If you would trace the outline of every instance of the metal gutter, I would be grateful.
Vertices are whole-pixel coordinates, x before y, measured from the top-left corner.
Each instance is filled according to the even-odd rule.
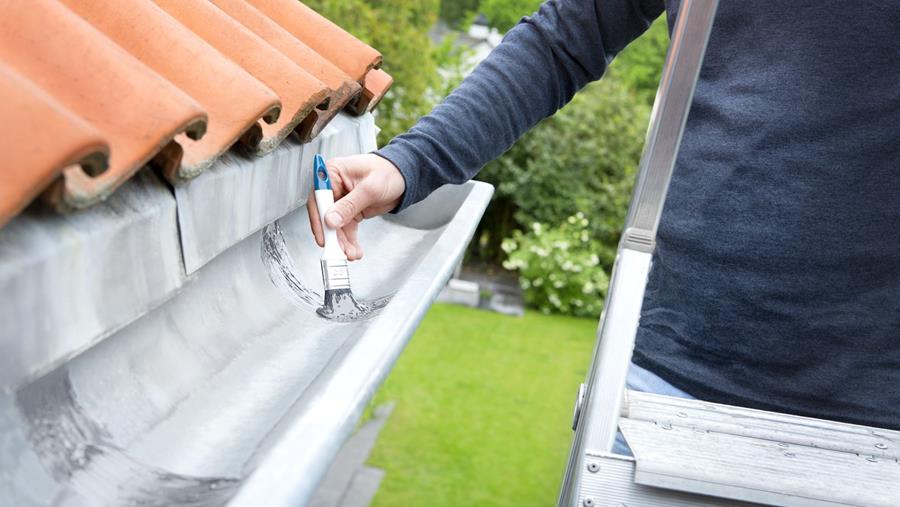
[[[143,171],[100,206],[75,214],[62,216],[37,210],[21,214],[0,230],[0,293],[9,295],[0,306],[0,389],[10,390],[45,373],[92,346],[169,299],[184,285],[187,277],[206,262],[274,220],[303,205],[310,185],[309,171],[300,171],[317,151],[329,157],[372,151],[377,129],[371,114],[355,119],[341,113],[312,143],[302,144],[289,138],[268,157],[261,158],[229,153],[199,177],[172,190],[150,171]]]
[[[0,312],[0,390],[9,390],[46,372],[136,319],[172,296],[185,282],[179,245],[175,200],[162,182],[152,173],[146,171],[130,180],[103,204],[73,215],[61,215],[33,210],[18,216],[0,231],[0,291],[4,296]]]
[[[482,182],[444,188],[402,214],[368,220],[360,233],[368,255],[350,267],[354,293],[360,300],[378,300],[383,307],[368,319],[342,323],[322,319],[314,312],[322,297],[319,255],[308,228],[303,179],[293,179],[306,148],[298,145],[280,147],[277,156],[257,160],[254,167],[223,162],[192,181],[190,191],[175,199],[150,173],[145,176],[164,213],[151,207],[130,209],[128,216],[168,217],[159,231],[171,238],[169,255],[177,261],[180,247],[200,260],[190,276],[178,278],[141,317],[102,321],[103,326],[118,326],[102,335],[86,333],[48,353],[42,340],[54,345],[52,330],[65,329],[72,321],[65,307],[50,316],[54,323],[32,341],[16,340],[19,328],[11,327],[3,349],[19,355],[33,347],[38,353],[22,367],[32,375],[14,380],[0,396],[0,506],[87,505],[203,506],[220,505],[296,506],[307,501],[374,391],[383,380],[432,301],[451,274],[490,199],[492,188]],[[151,230],[139,242],[108,254],[120,279],[101,276],[78,280],[69,296],[82,295],[87,309],[104,304],[92,291],[113,287],[119,304],[136,305],[144,300],[132,285],[139,263],[159,262],[152,252],[160,238]],[[370,119],[334,122],[337,133],[309,150],[357,152],[373,141],[374,129]],[[81,239],[56,253],[57,258],[88,262],[72,252],[91,242]],[[14,278],[39,301],[47,287],[30,287],[34,273]],[[115,216],[102,229],[130,230],[132,222]],[[194,220],[177,235],[175,208],[181,218]],[[95,252],[105,252],[116,244],[97,242]],[[223,235],[214,234],[218,223],[231,222]],[[215,240],[208,250],[190,248]],[[290,199],[273,197],[282,192],[295,196]],[[209,209],[207,199],[224,203]],[[83,216],[104,212],[104,205]]]

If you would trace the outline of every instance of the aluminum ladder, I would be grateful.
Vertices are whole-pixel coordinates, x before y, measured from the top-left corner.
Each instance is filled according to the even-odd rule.
[[[558,503],[559,507],[661,507],[770,505],[798,507],[837,506],[900,507],[900,432],[630,391],[625,388],[660,217],[719,0],[686,0],[682,1],[653,110],[638,175],[612,275],[592,361],[586,381],[579,390],[573,421],[574,437]],[[618,428],[622,431],[636,457],[617,456],[611,453]]]

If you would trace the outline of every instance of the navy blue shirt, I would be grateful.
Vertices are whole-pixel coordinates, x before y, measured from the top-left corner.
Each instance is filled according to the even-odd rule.
[[[712,401],[900,429],[900,2],[889,0],[794,0],[789,2],[721,0],[662,219],[633,361],[692,395]],[[443,183],[466,181],[537,122],[559,109],[586,83],[601,77],[611,59],[665,10],[672,27],[680,2],[655,0],[558,0],[545,3],[537,14],[523,20],[456,91],[411,130],[377,152],[397,165],[408,184],[402,207],[420,200]]]

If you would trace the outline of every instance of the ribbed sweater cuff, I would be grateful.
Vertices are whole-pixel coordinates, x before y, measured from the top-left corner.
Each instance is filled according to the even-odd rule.
[[[373,153],[387,160],[397,167],[405,181],[405,190],[400,203],[391,213],[397,213],[420,200],[419,193],[420,192],[418,178],[414,168],[416,167],[415,158],[409,151],[404,149],[393,142]]]

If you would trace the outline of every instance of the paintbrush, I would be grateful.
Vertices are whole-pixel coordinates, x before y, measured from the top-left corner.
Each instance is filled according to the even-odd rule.
[[[338,241],[336,229],[329,227],[325,222],[325,215],[334,205],[334,197],[332,185],[324,158],[318,154],[314,158],[313,170],[314,194],[324,238],[324,244],[323,253],[320,261],[324,287],[324,297],[323,306],[316,311],[320,316],[335,320],[344,321],[354,320],[367,314],[370,309],[356,301],[351,290],[348,264],[348,260]]]

